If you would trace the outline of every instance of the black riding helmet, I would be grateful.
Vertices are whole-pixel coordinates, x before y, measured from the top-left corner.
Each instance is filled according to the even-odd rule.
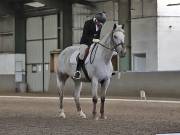
[[[106,21],[106,14],[103,12],[99,12],[101,13],[97,13],[95,16],[95,18],[98,20],[96,21],[100,21],[99,22],[104,24]]]

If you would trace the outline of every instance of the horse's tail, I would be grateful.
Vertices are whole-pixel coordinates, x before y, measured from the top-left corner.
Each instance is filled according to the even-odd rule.
[[[58,59],[55,59],[54,63],[57,63],[53,66],[55,66],[55,70],[56,74],[60,73],[60,67],[61,69],[59,62],[60,64],[59,58],[60,60],[60,53],[57,58]]]

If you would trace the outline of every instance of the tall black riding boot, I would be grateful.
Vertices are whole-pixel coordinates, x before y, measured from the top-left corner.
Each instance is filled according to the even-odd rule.
[[[81,73],[80,72],[82,67],[84,63],[83,59],[82,61],[78,56],[77,63],[76,71],[73,77],[75,79],[80,79],[81,77]]]

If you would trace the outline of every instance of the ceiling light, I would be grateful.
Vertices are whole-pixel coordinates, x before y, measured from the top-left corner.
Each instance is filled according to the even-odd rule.
[[[175,6],[180,5],[180,0],[168,0],[168,2],[167,6]]]
[[[31,3],[27,3],[23,5],[28,5],[29,6],[38,8],[39,7],[44,7],[45,5],[45,4],[38,2],[29,2]]]
[[[176,6],[180,5],[180,3],[176,3],[172,4],[168,4],[167,6]]]

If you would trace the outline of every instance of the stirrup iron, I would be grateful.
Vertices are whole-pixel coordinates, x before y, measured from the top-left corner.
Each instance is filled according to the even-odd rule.
[[[77,79],[77,80],[81,78],[81,74],[80,71],[76,71],[73,77],[73,79]]]

